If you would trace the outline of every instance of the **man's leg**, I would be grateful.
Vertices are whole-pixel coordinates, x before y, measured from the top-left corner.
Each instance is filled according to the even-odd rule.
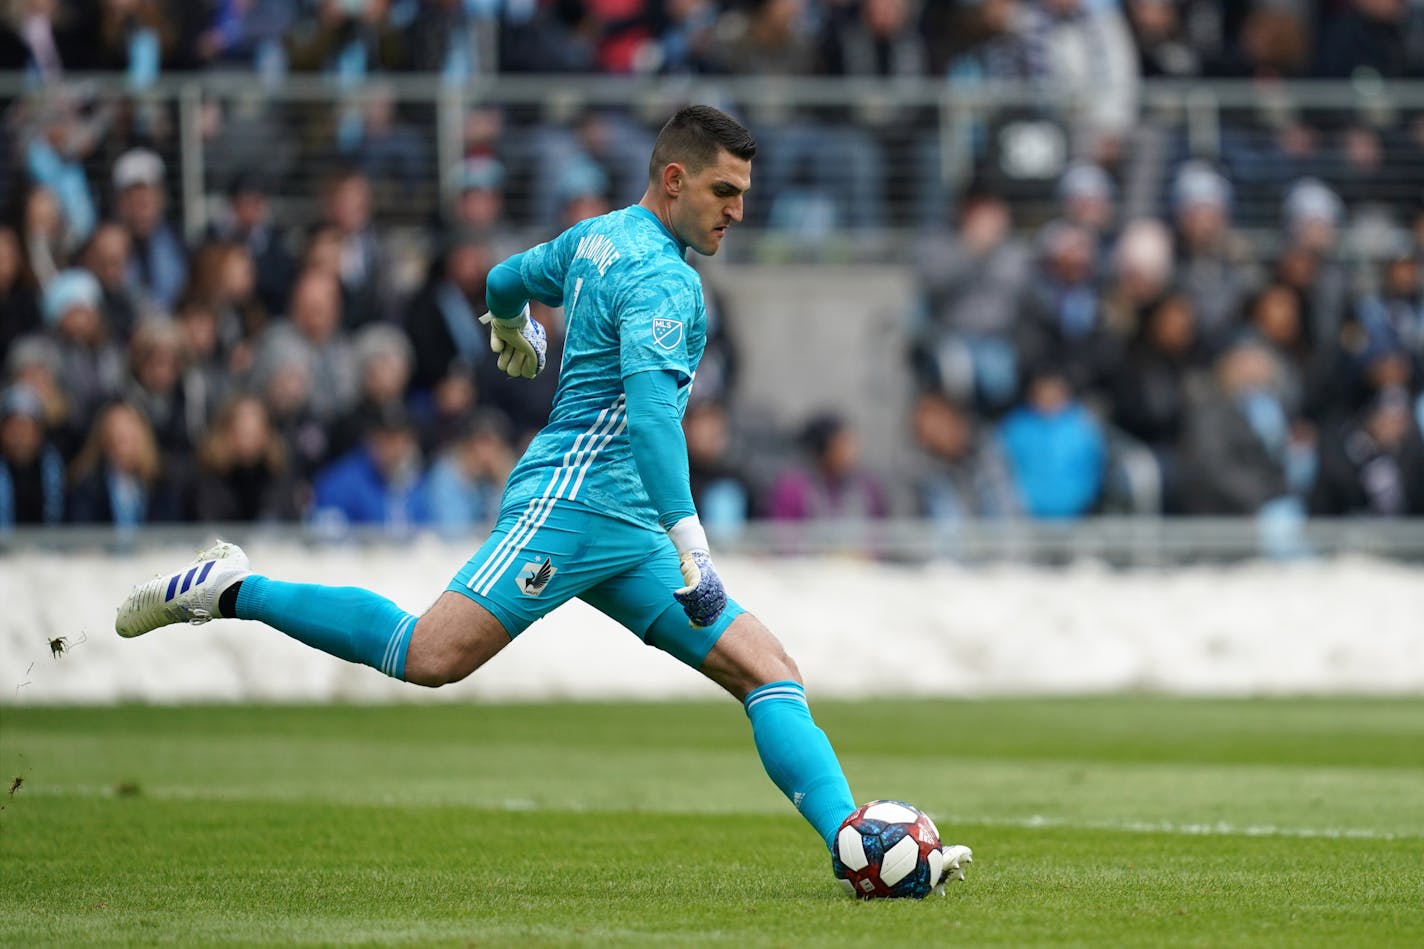
[[[467,597],[447,590],[419,619],[378,594],[360,588],[288,583],[255,576],[244,579],[236,597],[235,618],[258,620],[310,646],[346,660],[369,665],[397,679],[433,688],[463,679],[499,652],[511,639],[491,612]]]
[[[303,643],[347,661],[368,665],[398,679],[432,687],[462,679],[500,651],[511,640],[503,623],[484,606],[469,597],[448,591],[419,619],[378,594],[365,589],[284,582],[249,573],[248,557],[237,545],[220,542],[178,573],[156,578],[136,587],[118,610],[115,630],[129,639],[173,623],[202,623],[217,617],[260,621]]]
[[[776,638],[750,613],[741,613],[721,635],[703,663],[701,671],[742,701],[752,726],[754,741],[767,773],[830,848],[841,822],[857,807],[829,739],[812,718],[797,667]]]

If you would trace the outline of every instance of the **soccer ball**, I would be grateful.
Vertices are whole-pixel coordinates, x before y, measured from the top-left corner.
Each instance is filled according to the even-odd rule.
[[[920,899],[928,895],[940,881],[943,870],[943,857],[938,830],[928,816],[909,804],[895,801],[874,801],[861,806],[842,823],[836,834],[832,857],[833,873],[848,895],[861,899],[914,897]]]

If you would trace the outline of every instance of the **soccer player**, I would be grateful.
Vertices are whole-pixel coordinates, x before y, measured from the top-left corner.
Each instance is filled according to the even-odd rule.
[[[261,621],[310,646],[405,681],[433,687],[459,681],[483,665],[539,618],[576,596],[716,682],[744,703],[758,752],[771,778],[830,847],[840,824],[856,806],[831,744],[811,716],[796,665],[767,627],[726,595],[691,497],[686,444],[680,422],[705,342],[706,316],[699,274],[684,261],[687,250],[715,255],[729,227],[741,220],[756,144],[746,129],[714,107],[691,106],[678,111],[661,130],[651,155],[648,188],[638,204],[578,223],[554,239],[504,260],[489,273],[486,317],[501,371],[531,379],[545,367],[545,331],[529,314],[528,301],[564,307],[567,333],[559,383],[550,418],[510,474],[494,530],[429,610],[417,617],[367,589],[296,584],[253,574],[240,547],[220,542],[184,569],[137,586],[117,613],[118,634],[134,637],[164,625],[223,617]],[[961,879],[972,854],[966,847],[945,847],[943,880]]]

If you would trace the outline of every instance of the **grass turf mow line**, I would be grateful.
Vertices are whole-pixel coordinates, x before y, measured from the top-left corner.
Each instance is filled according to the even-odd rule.
[[[0,945],[737,945],[906,945],[950,939],[981,945],[1410,945],[1424,944],[1424,865],[1421,861],[1424,726],[1417,701],[1210,702],[1125,698],[1045,701],[825,703],[827,721],[859,794],[897,793],[931,810],[948,836],[977,848],[969,883],[925,904],[855,904],[840,895],[811,833],[762,776],[736,709],[702,704],[419,707],[0,709],[0,776],[19,768],[28,778],[0,816]]]
[[[1236,825],[1224,822],[1204,823],[1178,823],[1167,821],[1074,820],[1035,814],[1026,817],[990,816],[950,812],[941,814],[938,821],[948,828],[966,827],[1082,830],[1165,835],[1243,837],[1277,837],[1297,839],[1358,840],[1424,840],[1424,829],[1417,833],[1400,833],[1368,828],[1329,828],[1268,825]],[[278,803],[305,799],[299,796],[247,791],[232,791],[212,788],[148,787],[141,792],[146,797],[163,800],[230,802],[242,801]],[[530,799],[510,799],[494,804],[481,804],[475,809],[493,812],[530,812],[551,811],[609,815],[627,813],[573,804],[552,809]],[[70,785],[26,789],[27,796],[107,798],[128,796],[134,792],[108,785]],[[677,810],[677,814],[687,816],[712,816],[725,812],[717,811]]]

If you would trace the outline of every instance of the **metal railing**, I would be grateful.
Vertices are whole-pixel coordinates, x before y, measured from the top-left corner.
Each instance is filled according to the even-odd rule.
[[[465,154],[489,146],[506,161],[506,196],[513,223],[536,231],[553,227],[559,176],[578,149],[601,149],[607,196],[615,204],[641,191],[636,160],[665,116],[686,101],[710,101],[734,109],[765,140],[768,175],[776,152],[789,155],[793,129],[810,129],[810,140],[845,145],[838,178],[807,181],[799,164],[775,174],[772,194],[758,187],[756,224],[769,228],[831,222],[834,229],[905,236],[941,214],[945,203],[973,176],[987,176],[1014,204],[1022,223],[1031,224],[1054,214],[1056,176],[1072,155],[1071,131],[1082,103],[1061,90],[1021,84],[960,85],[930,79],[670,78],[487,76],[452,84],[434,76],[384,76],[349,89],[324,76],[297,74],[271,84],[248,72],[163,76],[139,92],[127,88],[121,75],[76,76],[60,90],[29,90],[20,74],[0,74],[0,96],[19,125],[11,137],[22,142],[38,105],[57,96],[85,103],[90,113],[108,109],[108,131],[85,163],[98,192],[107,198],[107,169],[124,145],[139,139],[154,144],[169,162],[169,180],[187,233],[196,237],[208,223],[232,174],[246,168],[265,172],[284,223],[299,225],[316,215],[316,185],[331,163],[361,160],[363,137],[391,103],[399,143],[381,142],[403,163],[378,192],[378,212],[387,225],[421,227],[441,216]],[[1140,121],[1129,131],[1120,170],[1125,214],[1165,214],[1170,170],[1188,156],[1220,164],[1235,184],[1237,223],[1269,243],[1278,225],[1281,190],[1294,175],[1317,174],[1342,190],[1347,202],[1402,216],[1424,190],[1424,82],[1295,82],[1285,83],[1148,81],[1140,87]],[[583,118],[601,116],[605,141],[590,144]],[[492,141],[476,140],[490,128],[470,119],[487,111],[495,117]],[[1002,153],[1011,131],[1019,155],[1010,163]],[[856,191],[866,189],[871,205],[851,207]]]
[[[950,524],[913,520],[811,522],[802,524],[754,522],[735,530],[709,531],[718,552],[755,557],[853,557],[911,564],[944,560],[963,564],[1014,563],[1060,565],[1089,560],[1125,568],[1150,568],[1199,563],[1225,563],[1257,559],[1290,561],[1358,556],[1417,563],[1424,562],[1424,519],[1311,519],[1282,532],[1248,518],[1179,518],[1104,516],[1075,521],[971,520]],[[472,551],[486,536],[483,530],[453,537],[411,530],[397,534],[379,529],[344,529],[338,533],[317,525],[211,524],[152,525],[136,530],[81,526],[17,528],[0,535],[0,570],[6,559],[37,552],[107,551],[121,555],[148,548],[179,546],[203,549],[217,536],[243,544],[278,542],[307,544],[315,551],[358,545],[398,545],[438,543]]]

